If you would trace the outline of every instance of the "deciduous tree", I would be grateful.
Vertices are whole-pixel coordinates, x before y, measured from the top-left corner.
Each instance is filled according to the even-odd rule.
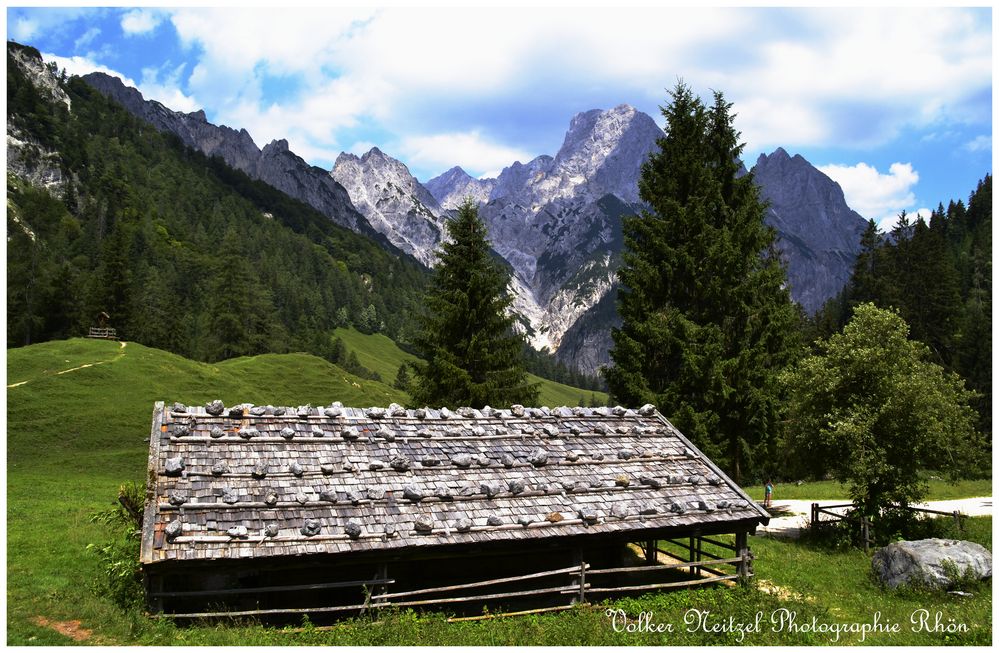
[[[828,472],[849,487],[850,495],[865,515],[876,520],[895,504],[910,505],[921,500],[929,489],[917,473],[924,468],[935,469],[956,477],[973,469],[985,443],[974,427],[976,416],[968,402],[975,396],[958,376],[929,361],[930,351],[923,343],[908,339],[908,326],[896,312],[861,303],[843,332],[819,343],[819,353],[805,358],[781,377],[789,396],[789,446],[816,470]]]

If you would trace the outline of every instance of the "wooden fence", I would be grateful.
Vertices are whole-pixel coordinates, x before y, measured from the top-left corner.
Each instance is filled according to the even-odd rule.
[[[593,568],[583,559],[581,550],[576,553],[577,564],[557,569],[454,585],[393,592],[389,589],[397,580],[388,578],[386,567],[373,579],[309,585],[189,591],[150,591],[149,598],[155,611],[164,598],[192,598],[210,596],[250,595],[264,593],[361,588],[364,598],[363,602],[328,606],[154,614],[156,618],[206,618],[364,612],[383,608],[432,606],[491,601],[512,601],[554,595],[553,604],[536,610],[501,613],[509,615],[569,609],[574,605],[586,603],[588,598],[617,593],[681,588],[728,581],[745,581],[752,576],[752,554],[748,548],[746,533],[736,534],[736,544],[730,544],[702,537],[691,537],[688,541],[666,540],[661,542],[678,546],[691,557],[685,561],[675,552],[660,548],[655,540],[641,545],[647,557],[646,564],[609,568]],[[718,556],[703,549],[704,542],[732,553]],[[674,577],[657,582],[645,582],[649,575],[659,577],[662,572],[673,572]],[[632,579],[639,578],[639,584],[622,584],[621,574],[630,574]],[[677,562],[659,563],[659,553]],[[677,578],[677,572],[686,572],[687,578]],[[728,565],[732,570],[717,569]],[[543,586],[533,588],[540,580]]]
[[[811,503],[810,527],[814,529],[824,526],[844,521],[858,525],[860,530],[861,539],[865,553],[869,552],[870,545],[874,543],[871,524],[865,515],[856,516],[849,513],[857,508],[855,503],[837,504],[822,506],[818,503]],[[959,511],[948,512],[910,506],[905,506],[904,509],[911,512],[952,517],[958,529],[963,531],[963,520],[965,516]],[[844,508],[849,509],[846,514],[833,510]],[[903,509],[901,505],[893,505],[897,509]],[[823,515],[832,518],[823,519]]]
[[[87,338],[92,338],[117,340],[116,328],[107,327],[90,327]]]

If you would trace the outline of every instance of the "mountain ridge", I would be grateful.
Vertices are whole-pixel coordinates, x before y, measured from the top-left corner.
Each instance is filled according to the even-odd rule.
[[[493,179],[475,179],[457,166],[421,184],[402,163],[376,147],[363,155],[341,154],[328,175],[293,154],[283,139],[267,145],[254,160],[255,147],[248,133],[204,123],[204,112],[176,115],[158,103],[138,105],[139,91],[124,92],[120,80],[111,85],[105,77],[84,77],[123,96],[129,111],[179,132],[200,150],[215,153],[283,191],[316,206],[339,206],[331,212],[357,232],[375,233],[424,264],[431,267],[449,214],[467,196],[478,203],[495,251],[511,265],[515,305],[533,347],[558,352],[564,335],[614,288],[621,253],[620,216],[642,210],[637,186],[642,164],[663,133],[651,117],[626,104],[581,112],[572,117],[559,150],[553,155],[542,154],[525,163],[514,162]],[[864,220],[847,206],[840,187],[804,159],[779,148],[769,155],[761,155],[751,172],[768,206],[766,221],[778,231],[778,245],[787,264],[792,297],[812,314],[846,282],[858,250]],[[595,372],[594,361],[607,361],[607,352],[580,352],[580,343],[568,343],[574,359],[590,361],[584,371]],[[598,328],[576,329],[592,343]]]

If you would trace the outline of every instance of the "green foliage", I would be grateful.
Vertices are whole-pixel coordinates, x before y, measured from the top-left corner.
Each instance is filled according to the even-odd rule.
[[[139,563],[141,534],[141,511],[145,500],[145,488],[141,483],[129,482],[119,486],[119,498],[114,507],[93,513],[89,521],[105,526],[105,534],[112,538],[101,543],[89,543],[87,549],[99,558],[103,574],[102,580],[95,588],[99,595],[106,595],[118,606],[128,611],[140,609],[144,603],[144,592],[141,580],[141,568]]]
[[[536,375],[565,385],[588,390],[606,390],[606,384],[599,375],[588,375],[568,366],[556,359],[554,355],[545,351],[539,351],[525,344],[524,351],[525,368],[530,372]]]
[[[426,362],[414,362],[413,402],[418,405],[484,406],[503,407],[518,403],[528,405],[537,403],[538,387],[528,381],[523,362],[523,340],[514,330],[514,318],[506,313],[513,301],[509,291],[510,273],[496,262],[491,255],[485,226],[471,200],[459,207],[457,217],[447,224],[449,238],[439,250],[439,263],[434,272],[433,285],[425,300],[426,310],[421,317],[421,331],[413,341]]]
[[[956,375],[929,361],[929,350],[922,344],[908,339],[908,327],[898,314],[867,304],[859,305],[843,332],[817,344],[820,352],[803,360],[781,377],[789,396],[790,426],[787,445],[815,473],[829,472],[838,480],[849,485],[850,496],[868,518],[880,517],[893,504],[910,505],[924,498],[928,486],[918,473],[923,468],[941,469],[954,478],[973,470],[983,452],[984,441],[974,427],[975,415],[967,403],[975,396]]]
[[[991,175],[986,175],[971,194],[967,206],[961,201],[938,206],[927,221],[920,217],[913,222],[903,213],[889,237],[882,237],[871,221],[861,241],[862,250],[855,264],[850,283],[838,297],[832,299],[812,320],[810,336],[824,339],[842,329],[857,304],[871,302],[883,308],[895,308],[910,326],[912,338],[929,346],[931,360],[962,376],[979,395],[972,403],[979,415],[978,428],[989,435],[991,431],[991,226],[992,211]]]
[[[614,400],[627,405],[656,404],[673,423],[735,478],[764,475],[768,462],[768,450],[779,425],[780,406],[775,375],[792,357],[798,317],[785,286],[786,276],[774,246],[775,232],[763,223],[765,209],[751,175],[739,176],[738,159],[742,149],[732,123],[731,107],[718,92],[708,108],[681,82],[671,93],[671,103],[662,110],[667,124],[657,152],[644,164],[639,184],[640,196],[652,209],[623,221],[625,243],[618,308],[623,324],[612,332],[614,366],[605,373]]]
[[[402,364],[399,368],[392,386],[396,388],[396,389],[408,392],[411,381],[410,375],[408,371],[409,366],[406,364]]]

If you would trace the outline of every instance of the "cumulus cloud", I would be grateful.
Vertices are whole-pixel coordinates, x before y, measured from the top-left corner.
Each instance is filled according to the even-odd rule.
[[[161,14],[157,11],[145,9],[135,9],[124,14],[121,19],[121,27],[124,33],[129,36],[150,34],[161,23],[163,18]]]
[[[478,131],[457,133],[447,133],[404,137],[397,145],[400,156],[414,167],[441,172],[457,164],[473,176],[489,174],[518,160],[526,161],[534,157],[531,154],[519,149],[492,142]]]
[[[64,57],[49,53],[42,53],[43,59],[48,62],[53,62],[61,69],[65,69],[69,75],[74,75],[81,76],[95,72],[99,72],[114,76],[121,78],[124,84],[128,86],[138,87],[138,84],[125,75],[117,71],[96,62],[87,57],[80,56]]]
[[[169,77],[164,70],[143,81],[143,89],[173,108],[186,110],[197,97],[215,122],[246,128],[258,143],[286,137],[296,150],[323,160],[361,140],[375,140],[387,148],[395,142],[419,159],[406,162],[423,171],[460,162],[441,158],[469,146],[465,166],[482,173],[499,170],[516,158],[529,159],[542,152],[521,152],[526,139],[512,124],[511,110],[518,109],[518,126],[531,111],[557,113],[561,124],[578,111],[628,102],[653,115],[678,77],[688,81],[700,95],[719,88],[735,106],[735,122],[750,150],[820,146],[877,148],[911,127],[944,133],[953,127],[991,123],[991,29],[987,9],[920,8],[664,8],[539,7],[528,13],[502,8],[246,8],[182,7],[174,10],[134,9],[119,14],[125,35],[149,34],[168,18],[191,61],[180,78]],[[10,34],[37,34],[46,15],[11,18]],[[272,94],[273,80],[294,80],[294,88],[283,95]],[[972,152],[991,147],[991,137],[982,137],[965,146]],[[187,92],[172,96],[167,86],[174,83]]]
[[[198,102],[191,96],[184,94],[181,89],[180,81],[186,68],[186,64],[181,64],[175,68],[167,64],[160,68],[149,67],[142,69],[142,81],[137,87],[146,99],[152,99],[160,102],[174,111],[192,112],[201,108]]]
[[[852,166],[835,164],[822,166],[817,166],[819,170],[838,183],[843,191],[848,205],[864,217],[881,224],[893,224],[901,210],[911,210],[916,201],[913,187],[919,182],[919,175],[910,163],[895,162],[891,164],[887,173],[881,173],[874,166],[861,162]]]

